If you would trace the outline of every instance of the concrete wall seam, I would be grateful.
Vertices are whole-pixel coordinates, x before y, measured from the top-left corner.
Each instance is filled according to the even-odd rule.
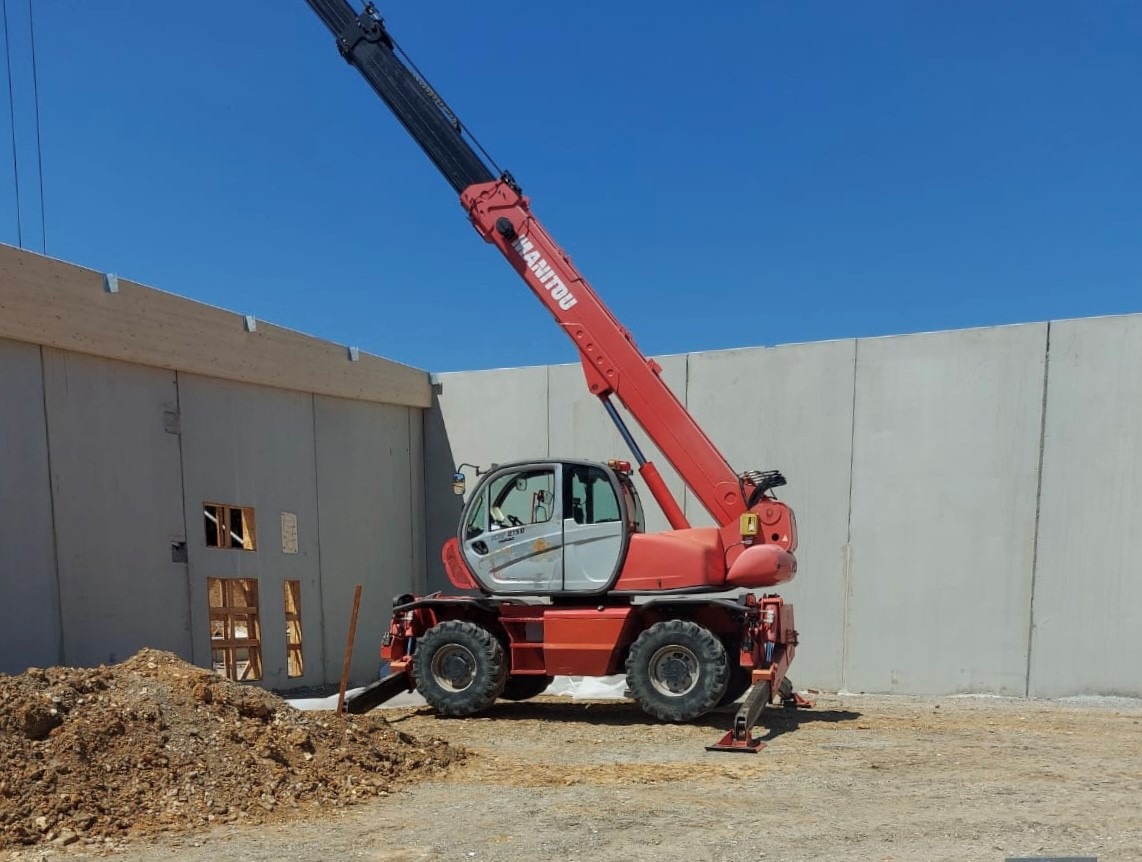
[[[58,626],[58,662],[65,662],[65,642],[62,602],[62,591],[59,567],[59,542],[56,513],[55,493],[52,464],[50,432],[48,422],[48,411],[44,364],[44,346],[38,346],[38,351],[41,370],[41,392],[46,454],[47,458],[49,499],[51,508],[51,521],[54,585],[55,592],[54,601]]]
[[[545,445],[543,450],[548,458],[557,457],[556,453],[552,452],[551,443],[551,411],[550,407],[551,401],[551,366],[545,367],[544,382],[544,397],[543,402],[546,409],[544,410],[545,426]]]
[[[683,384],[681,398],[684,405],[689,404],[690,400],[691,360],[691,355],[689,352],[683,355]],[[682,507],[683,514],[689,512],[690,499],[692,495],[692,491],[687,485],[683,485],[682,489],[681,498],[679,502]]]
[[[848,654],[850,635],[850,603],[852,591],[852,511],[853,489],[853,469],[856,449],[857,369],[859,361],[860,339],[856,339],[853,345],[852,384],[850,411],[850,449],[848,493],[847,502],[846,538],[843,557],[843,608],[841,644],[841,679],[840,690],[847,690]]]
[[[1049,321],[1046,325],[1044,348],[1043,381],[1037,476],[1035,499],[1035,518],[1031,568],[1030,597],[1027,616],[1027,663],[1024,696],[1030,697],[1035,617],[1035,597],[1038,566],[1042,504],[1043,470],[1047,421],[1048,399],[1050,372],[1050,347],[1051,325]]]
[[[181,425],[182,412],[180,386],[180,372],[175,371],[174,376],[176,413],[178,425],[177,431],[179,470],[179,494],[181,500],[185,500],[185,465]],[[193,632],[193,591],[191,583],[192,576],[189,561],[188,536],[188,524],[185,503],[182,508],[183,522],[183,550],[186,556],[186,573],[185,580],[187,611],[186,626],[188,631]],[[195,640],[192,635],[190,642],[191,646],[191,661],[200,664],[205,664],[211,660],[211,655],[199,656],[195,654]]]
[[[313,453],[315,466],[314,477],[315,516],[317,521],[316,542],[317,567],[318,571],[317,588],[321,637],[321,651],[326,667],[330,661],[333,654],[329,651],[328,635],[329,627],[326,621],[326,612],[324,592],[325,573],[322,561],[321,518],[320,465],[318,447],[317,407],[316,394],[310,393],[310,407],[312,423]],[[330,683],[324,666],[321,677],[323,683]]]
[[[412,593],[417,594],[427,593],[427,582],[423,555],[425,542],[422,533],[426,512],[424,489],[425,476],[423,458],[411,456],[414,441],[418,441],[419,452],[423,454],[423,428],[414,431],[414,412],[408,411],[408,432],[410,447],[409,470],[410,485],[414,488],[420,487],[420,492],[417,498],[417,506],[411,529],[410,540],[410,563],[413,574]]]

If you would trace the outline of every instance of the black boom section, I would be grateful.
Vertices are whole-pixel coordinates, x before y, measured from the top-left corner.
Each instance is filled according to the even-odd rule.
[[[496,179],[491,169],[465,139],[463,129],[452,113],[426,82],[409,69],[395,53],[395,45],[385,29],[383,22],[370,5],[359,15],[346,0],[307,0],[309,5],[325,23],[336,38],[338,48],[347,61],[354,65],[442,173],[457,193],[471,185]]]

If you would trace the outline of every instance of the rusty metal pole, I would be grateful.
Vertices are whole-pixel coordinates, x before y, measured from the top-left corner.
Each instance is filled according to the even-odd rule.
[[[349,675],[360,602],[362,591],[362,585],[358,584],[355,589],[342,671],[337,708],[337,715],[344,716],[344,705]]]

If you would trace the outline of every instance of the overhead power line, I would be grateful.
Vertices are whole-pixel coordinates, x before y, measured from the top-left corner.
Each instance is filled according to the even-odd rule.
[[[46,218],[44,198],[44,177],[41,139],[40,106],[38,87],[38,73],[36,55],[36,46],[34,22],[33,0],[28,0],[28,7],[31,53],[32,76],[35,113],[35,131],[39,193],[42,251],[46,256]]]
[[[18,247],[23,248],[20,192],[16,133],[15,128],[15,108],[13,90],[13,82],[11,52],[8,23],[8,9],[7,0],[0,0],[2,4],[4,35],[11,128],[12,160],[15,190]]]

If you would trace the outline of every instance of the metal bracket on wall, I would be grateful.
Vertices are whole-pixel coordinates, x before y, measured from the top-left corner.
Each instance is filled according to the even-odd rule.
[[[248,314],[244,316],[244,322],[246,331],[251,332],[256,332],[256,318],[252,315]]]
[[[112,294],[117,293],[119,288],[117,275],[108,272],[105,276],[105,291]]]
[[[348,355],[349,361],[355,362],[359,360],[359,351],[358,347],[354,346],[350,346],[348,349]]]
[[[172,562],[179,563],[188,563],[188,554],[186,541],[182,539],[175,539],[171,541],[171,556]]]

